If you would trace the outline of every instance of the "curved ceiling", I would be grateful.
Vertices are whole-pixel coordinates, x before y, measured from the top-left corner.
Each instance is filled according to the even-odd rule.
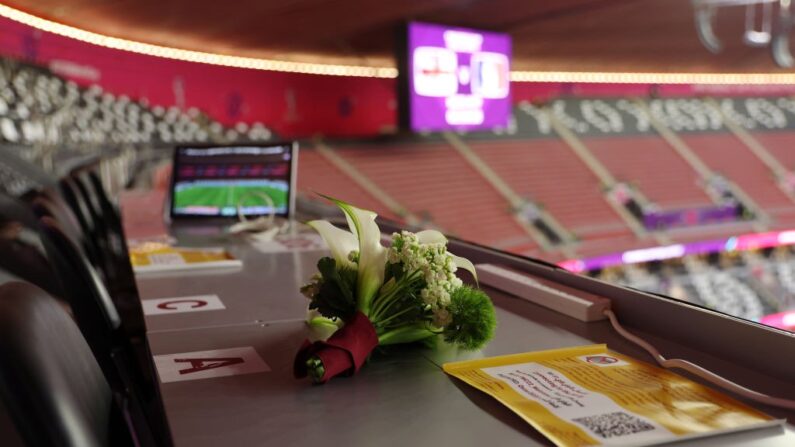
[[[776,67],[767,49],[746,47],[742,42],[744,8],[720,9],[717,22],[717,33],[727,47],[718,55],[711,54],[701,45],[696,34],[690,0],[385,0],[283,0],[279,1],[245,0],[234,1],[200,0],[6,0],[7,5],[40,17],[101,34],[163,46],[240,56],[296,61],[387,67],[394,67],[393,48],[397,26],[405,20],[417,20],[508,32],[514,39],[514,69],[532,71],[701,73],[775,73],[788,71]]]

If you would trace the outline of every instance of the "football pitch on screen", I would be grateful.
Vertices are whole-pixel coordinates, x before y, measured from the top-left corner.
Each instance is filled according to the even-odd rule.
[[[220,208],[242,206],[267,206],[263,199],[258,193],[265,193],[273,200],[275,209],[286,208],[288,199],[286,189],[264,185],[194,185],[181,188],[174,193],[175,208],[182,208],[194,206],[204,206]]]

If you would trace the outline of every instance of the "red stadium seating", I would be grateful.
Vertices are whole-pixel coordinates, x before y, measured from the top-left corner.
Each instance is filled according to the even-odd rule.
[[[795,133],[791,131],[779,131],[775,132],[758,132],[753,135],[785,168],[791,171],[795,171]]]
[[[382,188],[395,199],[417,215],[430,214],[432,221],[449,234],[470,240],[503,248],[509,248],[520,245],[527,248],[532,241],[520,225],[511,218],[508,204],[462,157],[446,144],[426,143],[417,143],[409,145],[361,146],[341,148],[338,153]]]
[[[664,209],[670,209],[710,205],[713,201],[698,184],[699,176],[662,138],[655,136],[644,136],[620,137],[598,137],[583,140],[591,151],[619,181],[631,183],[638,187],[644,196]]]
[[[580,238],[588,238],[619,237],[631,234],[630,230],[604,198],[597,178],[562,141],[549,139],[520,140],[502,140],[469,142],[469,144],[484,161],[488,164],[519,194],[540,204],[566,228]]]
[[[734,136],[727,134],[702,134],[681,136],[701,159],[713,170],[727,177],[739,186],[766,212],[774,219],[780,216],[790,217],[795,209],[795,204],[776,184],[774,176],[770,169]]]
[[[297,184],[299,191],[305,194],[307,198],[320,200],[318,193],[333,195],[342,200],[355,204],[359,207],[372,210],[385,218],[395,220],[399,219],[387,207],[358,185],[321,155],[310,149],[302,149],[299,153]]]

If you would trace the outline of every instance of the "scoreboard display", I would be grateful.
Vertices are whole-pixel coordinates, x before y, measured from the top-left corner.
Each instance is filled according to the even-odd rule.
[[[509,35],[415,22],[411,22],[406,27],[404,45],[399,51],[405,53],[399,56],[401,110],[403,125],[413,131],[467,130],[492,129],[507,126],[511,110],[510,89],[510,69],[511,41]]]

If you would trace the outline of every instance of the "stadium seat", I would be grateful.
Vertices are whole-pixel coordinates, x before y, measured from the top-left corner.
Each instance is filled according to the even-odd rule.
[[[56,273],[80,328],[92,349],[112,388],[117,391],[127,393],[133,422],[146,445],[170,445],[170,435],[157,384],[157,377],[145,336],[128,337],[119,312],[101,279],[87,259],[54,219],[45,215],[40,222],[48,243],[46,247],[55,266]]]
[[[0,286],[0,394],[20,436],[28,446],[101,447],[135,446],[135,437],[126,423],[123,411],[123,398],[114,394],[76,325],[46,292],[27,283],[10,282]]]
[[[55,278],[51,265],[44,251],[38,224],[35,217],[27,205],[10,196],[0,193],[0,284],[3,280],[14,279],[21,279],[32,283],[45,290],[52,295],[60,297],[62,293],[58,282]]]

